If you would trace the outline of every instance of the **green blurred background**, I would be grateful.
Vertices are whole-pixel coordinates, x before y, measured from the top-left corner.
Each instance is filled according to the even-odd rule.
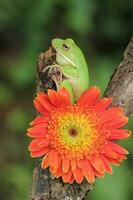
[[[0,162],[1,166],[0,175],[0,200],[28,200],[28,192],[32,177],[32,171],[35,164],[35,160],[30,158],[27,148],[30,140],[26,136],[26,129],[29,123],[35,116],[32,100],[35,94],[36,86],[35,87],[37,57],[40,52],[45,51],[50,45],[51,38],[57,37],[66,38],[71,37],[77,42],[85,54],[90,67],[91,84],[99,85],[103,91],[104,91],[111,75],[116,67],[122,59],[124,50],[128,43],[133,32],[133,1],[131,0],[79,0],[29,0],[25,1],[21,0],[0,0],[0,102],[1,106],[0,111],[1,121],[0,125],[1,133],[1,143],[0,147],[1,157]],[[88,200],[129,200],[133,199],[133,190],[132,186],[133,174],[133,158],[132,160],[133,151],[132,138],[122,142],[125,147],[131,152],[127,159],[120,167],[114,167],[114,172],[113,176],[108,175],[103,179],[98,179],[92,192],[88,194]],[[133,129],[133,119],[130,119],[129,128]]]

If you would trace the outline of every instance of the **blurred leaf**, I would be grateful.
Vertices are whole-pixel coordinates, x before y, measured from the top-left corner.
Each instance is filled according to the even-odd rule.
[[[30,52],[28,52],[18,59],[16,63],[15,62],[14,66],[10,67],[9,70],[8,75],[10,79],[15,86],[15,88],[18,88],[23,87],[21,88],[26,88],[28,84],[30,84],[34,79],[35,81],[36,71],[36,65],[37,59],[36,61],[37,56],[37,53],[35,53],[32,51]]]
[[[0,104],[4,105],[8,105],[7,104],[12,102],[14,99],[13,93],[12,92],[9,86],[6,85],[8,84],[0,83]]]
[[[16,25],[17,20],[15,19],[18,19],[20,15],[21,11],[29,1],[30,1],[32,0],[25,1],[13,0],[0,0],[0,30],[2,30],[7,29],[10,24],[14,25],[15,23]]]
[[[25,111],[20,108],[15,108],[17,109],[10,111],[12,112],[9,112],[6,118],[6,124],[8,128],[14,131],[20,131],[24,130],[28,120],[29,114],[25,112]]]
[[[78,1],[69,0],[69,8],[67,13],[65,17],[65,21],[68,26],[73,30],[80,33],[85,33],[93,30],[93,21],[92,19],[94,15],[96,9],[95,2],[96,1],[89,0],[91,1],[83,0],[76,0]]]
[[[13,189],[12,194],[12,200],[24,200],[28,199],[29,194],[28,192],[30,185],[31,176],[31,172],[22,166],[20,165],[12,165],[8,171],[9,175],[10,173],[9,179],[9,183],[12,184]]]
[[[96,183],[93,189],[93,191],[88,194],[88,199],[95,200],[99,199],[100,200],[113,200],[111,199],[118,200],[127,200],[129,196],[130,184],[129,180],[130,178],[130,173],[128,169],[128,167],[125,162],[122,166],[118,167],[113,167],[113,175],[107,175],[102,179],[97,179]]]
[[[121,38],[121,40],[125,37],[127,30],[122,28],[124,27],[124,23],[123,25],[124,22],[117,17],[117,16],[113,18],[110,15],[110,17],[106,19],[103,23],[103,27],[102,31],[103,35],[104,35],[109,38],[116,40],[120,38]]]
[[[90,75],[91,81],[91,85],[96,85],[100,87],[102,91],[102,94],[105,90],[105,88],[106,88],[112,74],[114,69],[112,68],[116,66],[116,61],[110,58],[106,57],[96,57],[94,60],[94,62],[92,68],[90,69],[91,71],[91,77]]]

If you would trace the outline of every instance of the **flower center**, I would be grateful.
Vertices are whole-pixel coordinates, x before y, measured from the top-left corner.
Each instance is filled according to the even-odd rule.
[[[77,136],[78,133],[76,129],[74,128],[73,128],[69,130],[69,135],[73,137]]]
[[[57,150],[60,154],[67,156],[71,159],[75,158],[77,159],[81,159],[85,156],[95,153],[99,152],[99,149],[102,149],[106,141],[106,135],[103,124],[101,124],[101,121],[97,115],[92,107],[88,108],[79,106],[77,105],[73,105],[73,106],[57,108],[55,112],[54,110],[51,115],[51,121],[50,119],[48,130],[49,128],[49,133],[51,136],[51,146]]]

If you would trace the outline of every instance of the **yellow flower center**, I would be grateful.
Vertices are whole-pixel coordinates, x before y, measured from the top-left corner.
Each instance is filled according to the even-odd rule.
[[[82,107],[77,105],[75,105],[66,108],[62,107],[52,112],[51,117],[51,121],[50,119],[48,130],[49,128],[49,133],[51,137],[51,146],[57,150],[60,154],[64,155],[70,159],[81,159],[85,156],[90,156],[91,154],[99,152],[99,148],[102,149],[102,145],[105,144],[106,140],[106,134],[103,128],[104,127],[100,120],[96,114],[93,108]]]

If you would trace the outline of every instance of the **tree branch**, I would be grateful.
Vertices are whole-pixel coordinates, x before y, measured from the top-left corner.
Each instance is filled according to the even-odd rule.
[[[82,184],[72,183],[74,184],[69,184],[63,183],[61,179],[57,179],[52,176],[47,169],[45,170],[41,169],[40,164],[42,159],[37,159],[35,168],[33,174],[33,178],[32,185],[30,191],[30,200],[83,200],[88,192],[92,189],[92,185],[89,185],[87,181],[84,180]],[[123,107],[126,115],[129,116],[133,111],[133,36],[124,53],[124,58],[113,74],[105,92],[105,96],[113,97],[113,105]],[[37,91],[47,91],[48,88],[52,88],[56,89],[56,85],[54,84],[53,77],[58,81],[59,71],[53,71],[50,74],[49,70],[44,71],[48,65],[55,63],[55,56],[56,52],[51,48],[44,53],[41,53],[38,59],[37,77]]]
[[[111,105],[120,106],[124,108],[125,115],[126,114],[128,117],[132,112],[133,114],[133,37],[132,37],[124,53],[124,58],[123,60],[116,69],[113,75],[112,76],[110,81],[105,92],[105,95],[111,97],[113,97],[113,104]]]

